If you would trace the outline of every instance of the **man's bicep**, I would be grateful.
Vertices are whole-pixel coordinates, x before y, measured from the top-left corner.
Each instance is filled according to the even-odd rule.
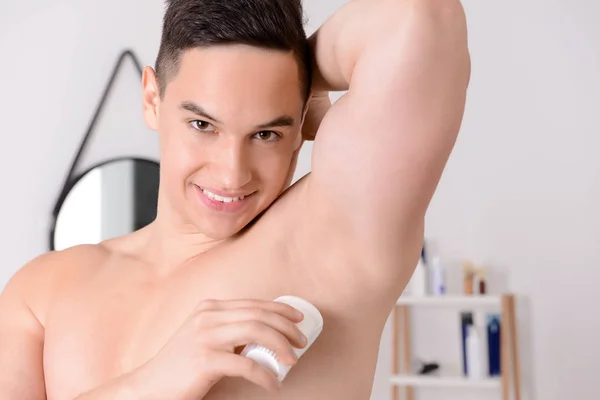
[[[455,141],[462,119],[469,72],[469,62],[465,39],[456,22],[450,21],[443,27],[433,26],[437,22],[430,16],[417,16],[405,22],[402,30],[367,49],[356,64],[348,93],[334,104],[322,124],[314,145],[310,195],[321,200],[312,204],[322,208],[318,213],[332,214],[341,221],[351,221],[351,228],[365,231],[374,240],[402,234],[399,229],[414,228],[421,222]]]
[[[43,328],[35,316],[22,300],[19,291],[19,276],[15,276],[7,286],[0,297],[0,399],[12,399],[35,400],[46,399],[43,366],[43,343],[44,333]]]

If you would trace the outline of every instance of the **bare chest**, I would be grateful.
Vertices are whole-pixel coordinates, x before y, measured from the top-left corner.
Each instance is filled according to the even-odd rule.
[[[203,299],[247,298],[251,297],[268,299],[287,289],[281,274],[266,274],[269,278],[260,280],[261,284],[254,284],[258,276],[240,269],[230,270],[230,265],[224,264],[206,268],[192,268],[168,279],[162,280],[146,279],[140,274],[127,272],[128,266],[107,266],[84,286],[76,288],[72,293],[66,293],[54,307],[46,322],[44,361],[47,389],[58,394],[77,395],[79,391],[93,388],[113,378],[133,370],[155,356]]]
[[[351,336],[359,333],[349,328],[347,321],[337,320],[334,314],[329,315],[326,305],[320,305],[318,297],[319,289],[314,286],[314,277],[293,272],[281,264],[271,267],[263,260],[261,269],[253,266],[260,260],[253,260],[251,265],[236,265],[225,263],[204,269],[193,269],[173,279],[158,283],[146,281],[138,276],[125,273],[127,266],[109,267],[84,286],[64,296],[47,318],[44,354],[44,365],[48,399],[69,399],[135,369],[157,354],[203,299],[224,299],[251,298],[272,299],[285,294],[293,294],[303,297],[316,304],[324,313],[327,323],[320,339],[286,378],[284,391],[276,396],[270,396],[262,389],[240,379],[224,379],[214,386],[205,400],[265,399],[336,398],[343,392],[348,392],[344,399],[366,399],[365,390],[370,390],[371,371],[368,365],[374,366],[377,349],[377,337],[370,345],[355,346],[361,354],[351,351]],[[363,370],[351,367],[353,360],[370,357],[372,362],[363,364]],[[354,383],[358,385],[358,376],[364,380],[358,389],[347,383],[348,375],[355,375]],[[362,396],[354,397],[360,390],[364,391]],[[308,391],[315,391],[307,398]]]

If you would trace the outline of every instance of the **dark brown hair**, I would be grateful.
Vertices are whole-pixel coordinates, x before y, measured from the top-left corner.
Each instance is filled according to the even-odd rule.
[[[301,0],[167,0],[160,47],[155,66],[161,98],[169,81],[177,74],[181,53],[189,49],[224,44],[244,44],[262,48],[293,52],[298,62],[301,86],[305,102],[308,98],[312,82],[312,64],[311,55],[303,23],[303,12]]]

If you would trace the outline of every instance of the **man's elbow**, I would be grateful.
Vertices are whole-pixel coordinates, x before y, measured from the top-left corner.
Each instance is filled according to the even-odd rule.
[[[434,18],[443,23],[450,24],[466,25],[466,20],[464,8],[460,0],[406,0],[405,6],[408,10],[408,14],[426,16]]]
[[[465,87],[469,84],[471,72],[471,60],[468,43],[468,31],[465,11],[460,0],[409,0],[411,7],[412,26],[421,31],[421,37],[431,45],[437,55],[438,60],[448,68],[452,68],[464,79]]]

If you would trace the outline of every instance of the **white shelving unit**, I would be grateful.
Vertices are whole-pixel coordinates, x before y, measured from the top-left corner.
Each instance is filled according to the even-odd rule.
[[[500,389],[501,385],[501,380],[498,378],[488,378],[476,380],[458,376],[456,377],[417,375],[398,374],[391,378],[391,383],[397,386],[424,387],[462,388],[487,389]]]
[[[509,294],[500,296],[484,295],[464,295],[426,296],[421,297],[406,296],[399,299],[392,315],[393,329],[393,353],[392,376],[389,381],[392,386],[392,400],[400,400],[400,389],[404,388],[405,400],[414,400],[413,389],[419,387],[440,387],[449,388],[502,390],[503,400],[510,400],[511,375],[514,395],[514,400],[520,400],[520,384],[514,296]],[[409,373],[411,363],[410,318],[410,309],[422,306],[435,307],[488,308],[492,307],[501,309],[502,316],[501,335],[501,353],[502,375],[497,378],[493,377],[476,380],[460,376],[415,375]],[[403,350],[401,371],[400,350],[401,346]]]
[[[454,306],[467,307],[495,306],[497,307],[501,306],[502,296],[472,295],[474,296],[447,295],[449,296],[410,296],[402,297],[397,301],[397,305],[412,305],[435,306],[443,306],[456,307]]]

